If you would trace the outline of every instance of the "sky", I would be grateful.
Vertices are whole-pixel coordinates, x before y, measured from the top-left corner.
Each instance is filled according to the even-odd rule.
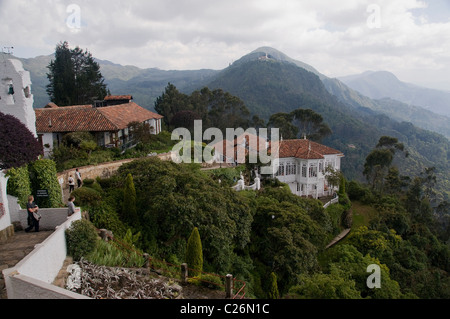
[[[142,68],[158,68],[164,70],[224,69],[231,63],[261,46],[270,46],[295,59],[311,65],[326,76],[335,77],[361,73],[365,71],[391,71],[402,81],[450,91],[450,0],[264,0],[229,0],[225,1],[203,0],[126,0],[0,0],[0,48],[13,47],[13,55],[25,58],[52,54],[60,41],[68,41],[71,48],[78,46],[91,52],[96,58],[124,65],[132,65]]]

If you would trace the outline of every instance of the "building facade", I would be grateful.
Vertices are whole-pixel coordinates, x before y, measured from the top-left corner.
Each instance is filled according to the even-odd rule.
[[[146,124],[151,134],[158,135],[161,131],[161,121],[163,117],[142,107],[131,101],[132,96],[109,96],[103,101],[98,101],[91,105],[84,105],[60,107],[50,102],[44,109],[35,109],[36,117],[36,128],[38,137],[44,147],[44,151],[46,158],[50,155],[54,147],[60,145],[64,136],[69,133],[78,132],[88,132],[93,135],[99,146],[104,147],[117,147],[123,150],[135,144],[129,128],[130,123],[135,122]]]
[[[273,176],[282,182],[288,184],[293,194],[300,196],[318,198],[332,195],[338,190],[328,183],[326,177],[328,167],[335,171],[340,171],[341,167],[341,159],[345,156],[342,152],[309,140],[304,139],[302,140],[288,140],[280,142],[278,168]]]

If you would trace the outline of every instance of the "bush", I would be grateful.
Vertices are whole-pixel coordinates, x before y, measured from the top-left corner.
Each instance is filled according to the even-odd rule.
[[[200,276],[192,277],[188,278],[188,282],[191,284],[198,286],[202,286],[207,288],[210,289],[220,290],[224,290],[224,284],[223,280],[219,277],[211,274],[204,274]]]
[[[89,214],[91,222],[99,229],[107,229],[113,232],[114,235],[118,237],[123,237],[126,233],[126,226],[119,218],[118,214],[110,205],[105,203],[100,203],[102,204],[91,206],[89,208]]]
[[[43,150],[42,146],[26,126],[20,120],[13,116],[0,112],[0,139],[3,143],[0,143],[0,170],[23,166],[37,159],[41,155],[43,154]]]
[[[81,207],[95,206],[99,204],[100,203],[102,199],[101,195],[97,190],[87,187],[80,187],[82,188],[78,188],[72,192],[72,194],[75,198],[75,205]]]
[[[114,267],[141,268],[144,264],[145,260],[139,252],[133,251],[126,251],[122,250],[117,246],[110,242],[106,242],[99,239],[96,244],[95,249],[89,254],[86,257],[87,260],[94,264],[103,266]]]
[[[82,256],[86,256],[94,250],[98,238],[97,233],[95,227],[88,221],[83,219],[73,222],[72,225],[65,231],[67,246],[68,254],[73,257],[74,260],[80,260]]]
[[[42,159],[44,160],[39,160],[29,165],[30,178],[33,192],[34,194],[38,190],[48,190],[49,198],[42,198],[38,199],[36,198],[38,206],[45,208],[57,208],[63,206],[62,199],[62,194],[60,185],[57,178],[57,174],[56,165],[54,161],[46,159]]]
[[[9,195],[17,197],[21,206],[21,207],[25,208],[28,200],[28,196],[32,193],[30,180],[29,175],[28,168],[27,166],[23,166],[19,168],[12,168],[8,170],[7,176],[9,176],[8,185],[7,190]]]

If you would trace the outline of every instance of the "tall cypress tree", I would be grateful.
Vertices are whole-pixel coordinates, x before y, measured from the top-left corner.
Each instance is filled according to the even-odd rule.
[[[200,235],[197,227],[195,227],[192,232],[189,238],[187,243],[186,256],[186,262],[189,268],[197,270],[190,273],[194,276],[200,276],[203,269],[203,258],[202,245]]]
[[[270,275],[270,285],[268,294],[268,298],[271,299],[279,299],[280,296],[279,293],[277,282],[277,277],[275,273],[273,271]]]
[[[136,192],[134,183],[132,175],[128,173],[125,183],[124,193],[124,197],[122,209],[122,216],[125,222],[132,226],[136,226],[138,223],[138,218],[136,204]]]
[[[51,61],[48,67],[49,71],[47,75],[50,83],[47,86],[47,92],[51,99],[51,101],[60,106],[87,104],[91,104],[96,100],[103,99],[107,94],[107,88],[100,70],[100,65],[93,59],[92,54],[77,47],[70,50],[68,42],[62,42],[57,45],[55,53],[55,59]]]

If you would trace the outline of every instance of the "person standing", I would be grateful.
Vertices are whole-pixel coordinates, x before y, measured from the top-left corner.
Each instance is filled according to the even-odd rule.
[[[81,173],[80,173],[78,169],[76,169],[76,173],[75,173],[77,181],[78,188],[80,188],[82,183]]]
[[[74,196],[70,196],[68,199],[68,216],[72,216],[76,211],[76,209],[74,203],[75,198]]]
[[[37,213],[39,208],[34,202],[34,198],[31,194],[28,198],[27,209],[29,225],[29,227],[25,229],[25,232],[29,232],[33,227],[35,230],[35,232],[39,232],[39,219],[35,218],[35,214],[33,213]]]
[[[74,179],[71,174],[68,179],[69,189],[69,193],[72,193],[74,191],[75,183]]]

